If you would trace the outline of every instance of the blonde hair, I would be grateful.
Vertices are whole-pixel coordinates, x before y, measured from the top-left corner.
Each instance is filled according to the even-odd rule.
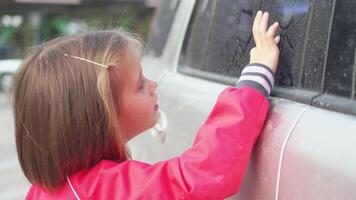
[[[52,191],[62,186],[65,180],[66,176],[83,169],[87,169],[103,159],[114,160],[120,162],[131,158],[126,146],[124,137],[117,122],[117,115],[120,110],[120,92],[124,81],[119,72],[124,68],[121,63],[130,44],[135,44],[141,48],[141,42],[134,36],[121,31],[99,31],[78,35],[61,37],[45,43],[36,48],[23,62],[15,77],[12,92],[12,98],[14,110],[16,144],[18,156],[22,170],[30,182],[43,188]],[[92,63],[64,56],[64,54],[70,54],[109,66],[108,70]]]

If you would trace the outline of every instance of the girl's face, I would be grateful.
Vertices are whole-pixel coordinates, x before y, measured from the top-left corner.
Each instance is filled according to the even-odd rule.
[[[139,55],[138,51],[137,51],[132,48],[128,48],[127,54],[125,55],[125,59],[123,64],[127,70],[124,70],[124,83],[122,88],[121,99],[121,108],[118,114],[119,125],[123,128],[127,141],[128,141],[140,133],[154,126],[157,122],[159,117],[158,110],[157,97],[156,90],[157,86],[157,82],[147,79],[142,73]]]

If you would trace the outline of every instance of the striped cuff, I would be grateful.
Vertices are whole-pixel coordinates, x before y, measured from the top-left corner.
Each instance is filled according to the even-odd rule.
[[[274,74],[271,69],[264,65],[262,64],[254,63],[248,65],[244,68],[238,81],[236,85],[236,87],[240,87],[246,85],[252,86],[261,92],[267,97],[268,97],[271,92],[272,89],[274,84]]]

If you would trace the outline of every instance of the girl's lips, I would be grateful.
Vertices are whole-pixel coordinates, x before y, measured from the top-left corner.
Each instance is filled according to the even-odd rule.
[[[158,110],[159,109],[159,105],[157,103],[154,108],[154,110]]]

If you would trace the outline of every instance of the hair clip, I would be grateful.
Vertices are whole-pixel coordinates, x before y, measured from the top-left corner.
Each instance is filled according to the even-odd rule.
[[[84,61],[97,65],[108,69],[109,67],[109,66],[98,63],[87,59],[75,56],[74,56],[64,53],[64,56],[70,57]]]

